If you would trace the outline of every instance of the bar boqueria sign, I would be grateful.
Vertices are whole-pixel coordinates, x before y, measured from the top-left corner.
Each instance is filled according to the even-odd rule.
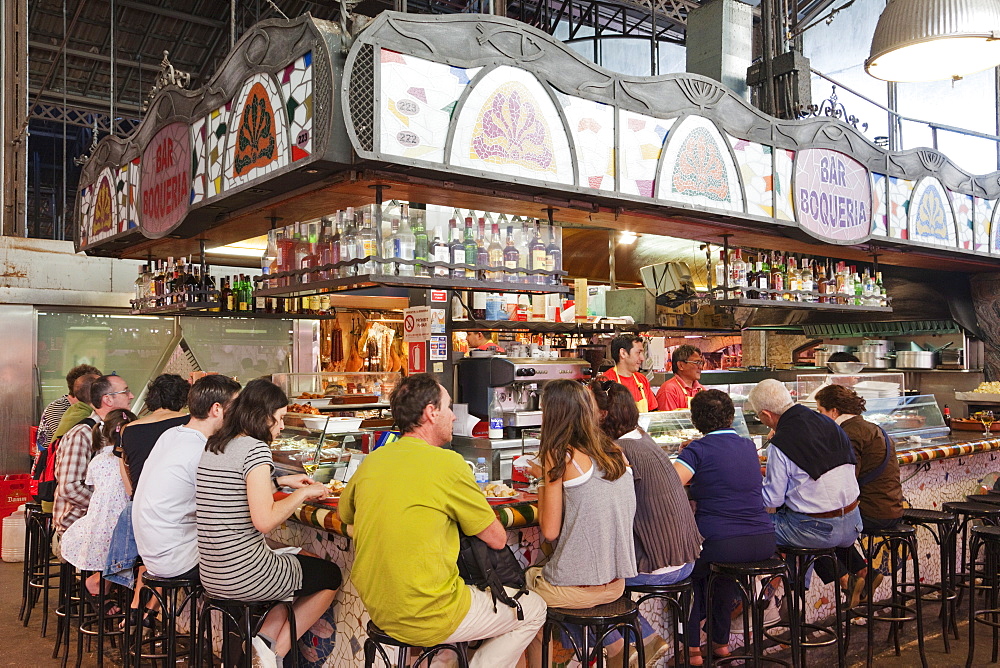
[[[384,12],[351,40],[345,40],[337,25],[308,18],[263,22],[244,35],[213,80],[198,91],[163,89],[133,137],[104,139],[83,171],[78,204],[78,248],[98,252],[165,235],[189,236],[209,227],[219,213],[244,207],[337,171],[372,163],[384,171],[419,172],[475,185],[502,181],[523,192],[573,193],[607,206],[626,206],[763,224],[835,244],[859,244],[875,238],[886,245],[930,247],[944,253],[1000,256],[1000,221],[995,221],[1000,188],[996,173],[974,177],[931,148],[887,153],[845,123],[827,117],[789,122],[766,116],[713,80],[693,75],[630,77],[599,68],[549,36],[511,19],[477,15],[427,16]]]

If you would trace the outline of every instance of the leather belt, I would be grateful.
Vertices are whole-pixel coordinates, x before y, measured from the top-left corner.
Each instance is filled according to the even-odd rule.
[[[854,510],[858,505],[860,499],[856,499],[854,502],[840,509],[821,513],[804,513],[813,518],[824,519],[840,517],[845,515]]]

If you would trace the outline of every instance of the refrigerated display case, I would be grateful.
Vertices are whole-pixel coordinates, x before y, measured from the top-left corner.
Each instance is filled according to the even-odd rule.
[[[900,440],[910,436],[919,436],[923,438],[932,438],[949,434],[950,430],[933,394],[913,396],[895,397],[866,400],[866,412],[862,414],[866,420],[879,425],[894,439]]]
[[[797,392],[793,396],[798,402],[813,405],[815,404],[815,394],[824,386],[834,384],[843,386],[853,389],[858,395],[867,400],[891,398],[896,398],[905,394],[905,381],[903,373],[895,372],[885,372],[883,373],[830,374],[818,374],[800,375],[796,377]]]
[[[337,416],[308,416],[288,414],[285,419],[285,427],[271,445],[272,457],[277,467],[289,472],[305,472],[318,481],[325,483],[335,479],[342,479],[349,462],[352,451],[356,453],[361,451],[365,439],[370,438],[370,432],[357,428],[358,420],[352,420],[350,425]]]
[[[643,413],[639,414],[639,426],[649,433],[651,437],[671,455],[677,453],[681,444],[702,436],[701,432],[696,429],[690,419],[690,410],[680,410]],[[733,422],[732,427],[737,433],[745,437],[750,437],[742,408],[737,408]]]
[[[317,373],[278,373],[272,375],[272,381],[286,393],[291,403],[307,404],[320,409],[342,411],[357,407],[357,410],[383,408],[388,406],[388,398],[391,392],[400,381],[402,375],[397,372],[321,372]]]

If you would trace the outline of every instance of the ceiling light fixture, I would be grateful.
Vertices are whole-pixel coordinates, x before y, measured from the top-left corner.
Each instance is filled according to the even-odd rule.
[[[889,0],[879,19],[872,40],[870,56],[865,62],[865,70],[869,75],[885,81],[914,82],[953,79],[1000,65],[1000,0]]]

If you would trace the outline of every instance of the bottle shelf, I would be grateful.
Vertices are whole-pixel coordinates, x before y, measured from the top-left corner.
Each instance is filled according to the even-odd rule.
[[[712,300],[712,304],[717,306],[738,307],[771,308],[852,312],[885,313],[891,313],[893,309],[889,306],[862,305],[780,300],[760,299],[752,299],[742,297],[738,298],[727,298]],[[789,292],[788,294],[797,295],[806,295],[818,297],[818,293]]]
[[[460,321],[454,320],[452,327],[453,331],[519,331],[537,333],[565,334],[578,333],[592,334],[597,333],[612,333],[620,331],[637,331],[642,328],[635,324],[597,323],[563,323],[532,321],[516,321],[506,320],[494,321],[478,320]]]

